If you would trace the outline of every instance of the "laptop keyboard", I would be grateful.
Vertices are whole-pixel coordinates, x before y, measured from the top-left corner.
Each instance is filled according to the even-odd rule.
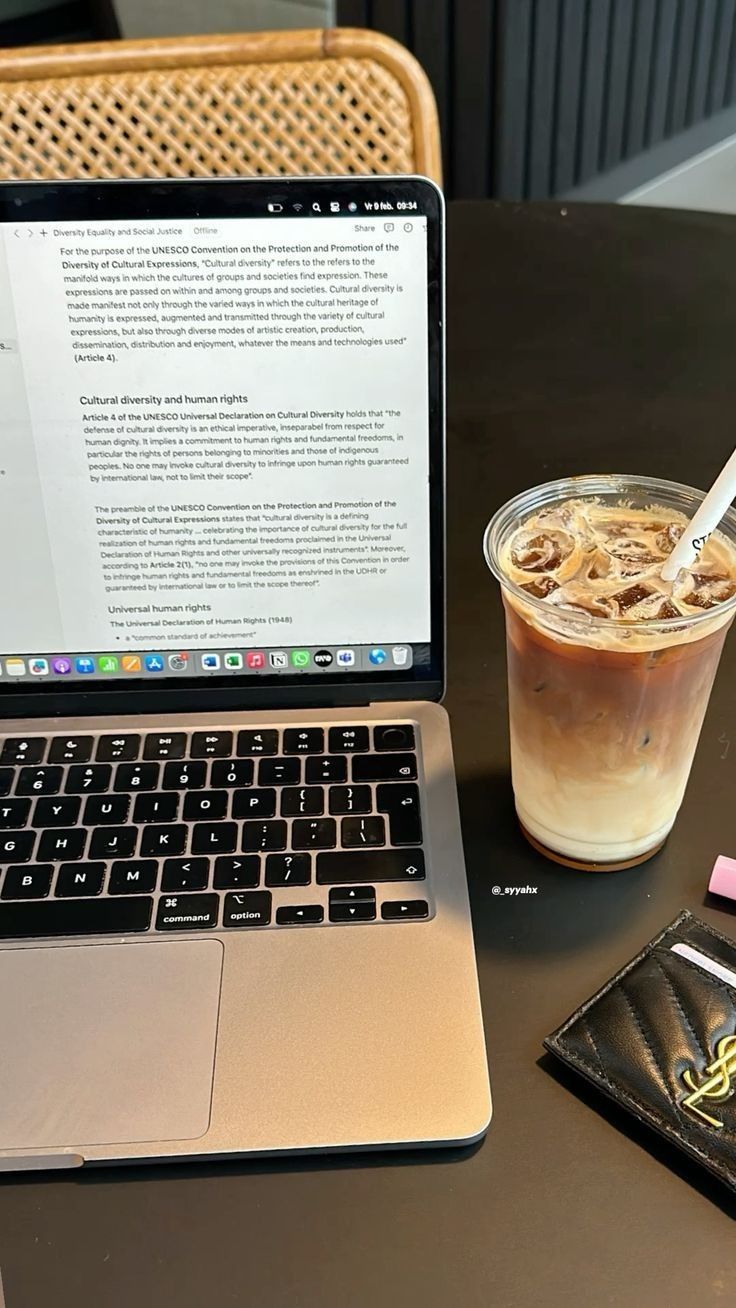
[[[0,737],[0,939],[246,928],[405,921],[429,918],[415,734],[411,723],[247,729]]]

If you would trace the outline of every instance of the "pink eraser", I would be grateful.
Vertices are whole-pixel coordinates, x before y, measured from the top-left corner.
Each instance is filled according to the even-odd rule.
[[[714,865],[710,878],[708,887],[709,891],[720,896],[736,901],[736,860],[719,854]]]

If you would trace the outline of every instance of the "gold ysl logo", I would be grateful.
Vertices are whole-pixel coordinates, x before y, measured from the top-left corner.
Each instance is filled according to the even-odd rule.
[[[723,1127],[723,1123],[706,1112],[699,1105],[704,1100],[719,1103],[726,1102],[736,1091],[736,1081],[731,1082],[736,1073],[736,1034],[722,1037],[717,1043],[714,1060],[705,1068],[705,1079],[699,1086],[695,1079],[697,1074],[694,1069],[687,1068],[682,1074],[682,1078],[691,1093],[682,1099],[682,1104],[711,1125],[717,1128]]]

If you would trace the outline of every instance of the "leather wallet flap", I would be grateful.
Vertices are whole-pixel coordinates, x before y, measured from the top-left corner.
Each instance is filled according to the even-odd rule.
[[[736,1191],[736,945],[684,911],[543,1043],[545,1047],[602,1089],[606,1094],[680,1146]],[[734,972],[734,984],[704,969],[711,963]],[[672,946],[688,946],[686,955]]]

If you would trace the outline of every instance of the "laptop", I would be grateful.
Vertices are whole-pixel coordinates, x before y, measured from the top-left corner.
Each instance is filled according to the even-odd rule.
[[[412,178],[0,183],[0,1110],[0,1168],[11,1171],[107,1163],[465,1143],[480,1139],[490,1122],[491,1104],[448,721],[440,704],[444,678],[443,507],[443,201],[430,181]]]

